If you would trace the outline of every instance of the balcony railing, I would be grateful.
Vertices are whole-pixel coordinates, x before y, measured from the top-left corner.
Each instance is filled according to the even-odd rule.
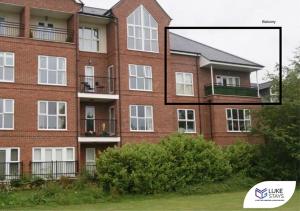
[[[96,174],[96,163],[94,162],[87,162],[84,167],[84,171],[90,175],[95,176]]]
[[[84,137],[117,137],[117,127],[116,120],[95,119],[94,119],[85,119],[81,120],[81,136]]]
[[[11,180],[20,179],[22,175],[23,169],[23,163],[21,162],[6,162],[4,163],[0,163],[0,181]]]
[[[237,86],[226,86],[218,84],[215,84],[214,87],[214,94],[223,95],[241,96],[256,97],[258,96],[257,88],[255,87]],[[205,92],[206,96],[212,95],[212,85],[210,84],[205,86]]]
[[[0,36],[13,37],[20,37],[23,31],[24,27],[24,25],[19,23],[3,21],[0,21]]]
[[[76,161],[52,161],[48,162],[32,162],[30,163],[31,169],[31,175],[34,177],[42,178],[47,180],[58,179],[63,176],[66,177],[76,177],[76,176],[78,172],[78,162]]]
[[[83,93],[105,94],[115,94],[115,78],[102,77],[98,77],[80,76],[80,92]]]
[[[30,31],[30,37],[34,39],[41,40],[49,41],[62,42],[73,42],[73,32],[67,29],[59,28],[50,28],[46,27],[34,26],[32,24]]]

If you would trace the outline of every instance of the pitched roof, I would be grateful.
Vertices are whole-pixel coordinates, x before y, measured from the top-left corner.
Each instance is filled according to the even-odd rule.
[[[106,14],[108,10],[106,9],[97,8],[93,7],[83,6],[80,12],[81,13],[90,15],[101,16],[109,16]]]
[[[207,59],[213,62],[219,62],[226,63],[243,65],[259,67],[263,68],[263,66],[254,62],[250,61],[234,55],[218,49],[209,46],[195,41],[173,33],[170,33],[170,49],[174,51],[184,52],[187,53],[199,54],[201,55]]]

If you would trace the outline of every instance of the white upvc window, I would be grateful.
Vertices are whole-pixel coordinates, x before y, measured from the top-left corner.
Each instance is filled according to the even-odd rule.
[[[66,58],[61,57],[47,56],[39,56],[38,59],[38,83],[44,85],[49,85],[66,86],[67,84],[67,65]]]
[[[14,71],[15,61],[15,57],[14,53],[8,52],[0,52],[0,82],[14,82]]]
[[[130,64],[129,67],[129,88],[130,90],[145,91],[152,91],[152,68],[151,66],[135,65]]]
[[[79,47],[80,51],[95,52],[99,52],[100,50],[100,36],[99,29],[94,27],[82,26],[79,29]]]
[[[181,96],[194,96],[193,79],[193,74],[191,73],[180,72],[176,72],[176,95]]]
[[[57,179],[63,176],[71,177],[75,177],[76,172],[75,153],[75,147],[57,147],[41,148],[37,147],[32,149],[32,175],[40,177],[47,179]]]
[[[38,104],[38,129],[41,130],[67,130],[67,104],[66,102],[54,101],[39,101]]]
[[[158,23],[142,4],[132,13],[128,16],[127,21],[127,40],[128,48],[129,50],[133,50],[158,53],[159,52],[158,39]]]
[[[250,110],[248,109],[226,109],[227,124],[227,128],[228,132],[250,132],[251,128],[251,119]]]
[[[216,85],[227,86],[239,87],[240,85],[240,77],[226,76],[217,75],[216,78]]]
[[[131,105],[130,108],[130,130],[134,132],[152,132],[154,131],[153,120],[153,106],[137,105]]]
[[[177,112],[178,127],[178,131],[181,133],[196,133],[196,129],[195,114],[195,110],[189,109],[178,109]]]
[[[0,130],[13,130],[14,128],[14,100],[10,99],[0,99]]]
[[[20,149],[18,148],[0,148],[0,180],[18,179],[20,175],[20,167],[21,169],[20,162]]]

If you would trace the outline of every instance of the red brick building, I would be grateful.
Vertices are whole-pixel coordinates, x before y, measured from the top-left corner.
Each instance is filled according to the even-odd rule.
[[[165,105],[164,96],[164,28],[170,24],[171,19],[155,0],[122,0],[109,10],[86,7],[79,1],[69,0],[62,1],[54,0],[0,0],[0,180],[16,178],[20,173],[29,173],[47,178],[56,178],[62,175],[73,176],[81,168],[94,169],[95,157],[108,147],[147,140],[155,143],[162,137],[177,132],[193,134],[202,134],[222,145],[230,144],[239,139],[245,139],[253,143],[259,141],[257,137],[249,136],[248,132],[252,124],[250,111],[258,106],[218,106],[214,105],[172,106]],[[250,73],[259,70],[263,66],[177,35],[170,33],[168,47],[168,89],[167,96],[168,102],[190,103],[213,102],[260,102],[257,89],[250,87]]]

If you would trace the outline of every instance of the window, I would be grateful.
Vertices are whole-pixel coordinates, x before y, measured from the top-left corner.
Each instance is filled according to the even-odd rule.
[[[75,177],[76,170],[75,155],[75,149],[72,147],[65,148],[33,148],[32,175],[37,176],[44,178],[52,178],[57,179],[62,176]]]
[[[239,87],[240,85],[240,79],[239,77],[225,76],[216,76],[216,81],[217,85],[226,86],[230,86]]]
[[[152,106],[143,106],[133,105],[131,106],[130,107],[130,117],[131,131],[142,132],[153,132],[153,108]]]
[[[152,91],[152,67],[148,66],[136,65],[129,65],[129,78],[130,90],[150,91]]]
[[[251,129],[251,121],[250,110],[246,109],[226,109],[227,121],[227,126],[228,132],[249,132]]]
[[[193,110],[183,109],[179,109],[181,110],[177,110],[178,120],[178,128],[179,132],[186,133],[194,133],[196,132],[195,121],[195,111]]]
[[[0,180],[14,179],[18,179],[18,178],[20,175],[20,163],[19,148],[0,148]]]
[[[0,82],[14,82],[14,53],[4,52],[0,52]]]
[[[67,126],[67,103],[65,102],[61,102],[43,101],[39,101],[38,104],[38,128],[41,130],[66,130]]]
[[[129,15],[127,19],[127,29],[128,49],[133,50],[152,52],[159,52],[158,41],[158,24],[156,21],[145,8],[145,7],[141,5],[141,6],[137,8],[134,12]]]
[[[180,72],[176,73],[176,95],[181,96],[194,96],[193,81],[193,74],[191,73],[178,73]]]
[[[56,85],[65,86],[67,82],[66,69],[66,58],[59,57],[45,56],[40,56],[38,57],[39,61],[38,63],[39,69],[39,84],[52,85]]]
[[[36,39],[47,40],[53,41],[55,40],[55,36],[54,25],[55,24],[51,23],[40,22],[39,21],[37,30],[38,29],[34,34]]]
[[[80,51],[97,52],[101,51],[100,50],[100,40],[99,29],[97,28],[87,27],[83,26],[79,28],[79,47]]]
[[[0,99],[0,130],[10,130],[14,129],[14,100],[8,99]]]

